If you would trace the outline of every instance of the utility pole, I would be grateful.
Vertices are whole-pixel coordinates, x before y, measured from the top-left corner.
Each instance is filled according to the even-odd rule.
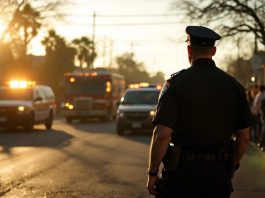
[[[131,42],[131,56],[133,56],[134,50],[134,42]]]
[[[109,53],[109,69],[113,68],[112,67],[112,60],[113,56],[112,58],[113,54],[113,41],[111,38],[110,42]]]
[[[103,55],[102,53],[103,59],[103,67],[106,67],[106,37],[104,37],[103,42]]]
[[[95,51],[95,33],[96,19],[96,14],[94,10],[93,14],[93,18],[92,29],[92,41],[93,43],[92,54],[94,57]],[[91,68],[95,67],[94,66],[94,61],[92,61],[91,64]]]

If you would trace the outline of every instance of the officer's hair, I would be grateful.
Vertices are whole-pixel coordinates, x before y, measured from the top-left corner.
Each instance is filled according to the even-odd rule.
[[[194,54],[195,53],[201,55],[212,55],[212,50],[214,47],[215,46],[211,47],[205,46],[192,45],[190,46]]]

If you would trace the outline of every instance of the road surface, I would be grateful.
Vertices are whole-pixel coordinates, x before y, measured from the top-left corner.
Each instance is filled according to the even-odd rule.
[[[12,197],[27,198],[35,197],[58,198],[104,198],[150,198],[145,187],[147,171],[147,166],[148,150],[150,142],[151,134],[147,133],[126,134],[123,136],[116,135],[114,122],[110,122],[106,123],[97,121],[75,122],[72,124],[67,124],[62,120],[56,120],[54,126],[53,130],[45,130],[44,125],[36,126],[34,132],[28,132],[21,130],[0,131],[0,196],[6,198]],[[260,152],[252,145],[239,170],[234,179],[235,187],[233,198],[265,198],[265,160],[264,153]]]

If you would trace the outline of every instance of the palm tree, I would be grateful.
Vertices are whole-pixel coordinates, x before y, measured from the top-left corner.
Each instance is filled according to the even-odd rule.
[[[41,23],[39,22],[41,19],[40,13],[32,8],[32,6],[28,3],[24,4],[21,4],[16,10],[13,15],[12,19],[9,24],[8,28],[8,32],[13,41],[16,46],[17,47],[21,49],[20,53],[23,53],[20,55],[26,55],[27,51],[28,45],[32,39],[36,36],[41,26]]]
[[[93,63],[97,55],[95,51],[95,46],[93,41],[86,37],[82,37],[79,39],[74,39],[72,42],[73,47],[76,48],[77,54],[76,52],[76,57],[79,63],[79,67],[82,68],[87,68],[91,69],[93,67]]]

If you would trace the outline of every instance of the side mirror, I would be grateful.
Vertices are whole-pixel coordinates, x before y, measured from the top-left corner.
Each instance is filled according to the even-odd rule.
[[[44,100],[43,99],[43,98],[39,96],[37,97],[33,100],[35,102]]]
[[[121,102],[119,100],[117,103],[117,106],[119,106]]]

